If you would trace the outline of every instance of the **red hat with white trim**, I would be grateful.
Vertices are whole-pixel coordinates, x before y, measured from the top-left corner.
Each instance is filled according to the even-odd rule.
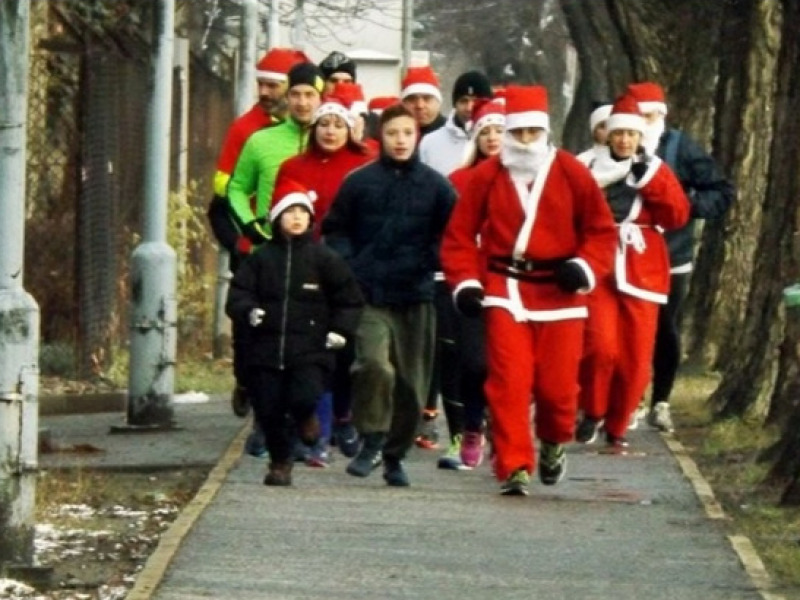
[[[400,98],[396,96],[380,96],[371,98],[368,104],[368,111],[379,115],[387,108],[400,102]]]
[[[402,100],[411,95],[418,94],[422,94],[434,96],[441,102],[442,98],[440,88],[440,83],[438,77],[430,66],[409,67],[401,83],[401,92],[400,96]]]
[[[611,113],[606,122],[606,127],[609,132],[622,129],[643,132],[645,125],[645,120],[640,111],[639,104],[634,96],[630,94],[625,94],[617,99],[613,105]]]
[[[548,97],[546,88],[542,86],[528,86],[508,85],[505,92],[506,106],[506,128],[509,130],[529,127],[549,130],[550,123],[548,111]]]
[[[315,192],[307,189],[299,183],[289,178],[284,178],[279,180],[273,193],[272,202],[272,207],[270,211],[270,219],[273,223],[279,218],[281,214],[290,207],[300,205],[307,209],[312,216],[314,215],[314,203],[317,197]]]
[[[486,127],[492,125],[505,126],[506,122],[506,111],[504,99],[495,99],[482,101],[480,99],[475,102],[470,122],[466,125],[472,139],[477,137],[481,130]]]
[[[659,84],[652,82],[643,82],[639,83],[628,84],[627,93],[634,97],[639,104],[639,108],[641,113],[645,114],[653,112],[659,112],[663,115],[667,115],[667,108],[665,96],[663,88]]]
[[[256,66],[256,79],[266,79],[284,82],[288,80],[288,72],[295,64],[302,63],[311,62],[307,55],[303,52],[299,50],[288,48],[278,48],[277,47],[269,50],[259,61]]]

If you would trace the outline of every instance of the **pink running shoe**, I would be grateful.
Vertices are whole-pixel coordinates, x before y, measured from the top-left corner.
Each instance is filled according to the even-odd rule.
[[[479,432],[465,432],[462,443],[460,454],[462,463],[471,468],[475,468],[479,466],[483,460],[484,448],[484,442],[483,435]]]

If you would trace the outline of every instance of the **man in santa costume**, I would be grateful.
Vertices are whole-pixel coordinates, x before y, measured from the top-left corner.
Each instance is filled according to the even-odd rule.
[[[508,86],[506,93],[506,130],[502,152],[474,168],[471,184],[459,199],[445,233],[441,251],[442,264],[458,310],[466,315],[486,314],[488,376],[485,389],[491,415],[493,440],[496,452],[495,475],[502,483],[502,495],[526,495],[535,460],[530,419],[533,396],[535,432],[540,441],[538,472],[542,484],[553,485],[563,477],[567,465],[564,444],[572,440],[577,411],[578,369],[582,352],[584,323],[588,313],[586,295],[612,266],[616,236],[612,215],[602,194],[587,169],[570,154],[550,145],[547,93],[542,86]]]

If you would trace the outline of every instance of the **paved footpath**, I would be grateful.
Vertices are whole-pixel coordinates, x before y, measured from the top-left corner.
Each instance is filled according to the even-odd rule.
[[[656,432],[637,430],[631,434],[632,448],[627,455],[604,454],[598,446],[570,446],[567,478],[554,488],[533,483],[530,497],[502,497],[486,463],[471,473],[436,470],[436,452],[415,449],[406,463],[413,486],[403,489],[386,487],[378,470],[366,480],[345,474],[346,459],[339,456],[327,470],[297,465],[292,488],[267,488],[262,483],[266,462],[240,454],[247,426],[225,414],[225,404],[216,402],[220,409],[183,407],[178,415],[190,435],[195,412],[217,419],[221,436],[232,440],[201,490],[174,523],[143,570],[127,600],[252,599],[487,599],[622,599],[731,600],[779,598],[765,590],[769,582],[747,540],[727,535],[727,522],[700,478],[692,483],[693,464]]]

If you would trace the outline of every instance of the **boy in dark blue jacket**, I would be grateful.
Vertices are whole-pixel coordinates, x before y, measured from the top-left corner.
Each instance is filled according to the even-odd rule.
[[[245,260],[233,278],[226,305],[226,313],[234,320],[250,327],[249,344],[245,367],[255,415],[266,436],[270,462],[264,485],[291,485],[292,445],[295,434],[307,445],[315,444],[321,431],[315,409],[334,363],[331,351],[343,348],[347,337],[355,334],[364,304],[363,296],[350,268],[335,252],[313,240],[311,233],[314,193],[287,179],[274,193],[270,216],[274,236]]]

